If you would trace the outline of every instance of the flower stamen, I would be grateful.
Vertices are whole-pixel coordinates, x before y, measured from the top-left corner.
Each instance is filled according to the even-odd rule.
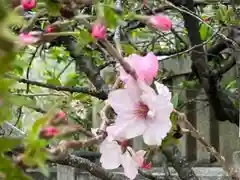
[[[137,118],[142,119],[146,119],[148,115],[149,110],[148,106],[141,102],[140,102],[136,104],[136,110],[135,111]]]

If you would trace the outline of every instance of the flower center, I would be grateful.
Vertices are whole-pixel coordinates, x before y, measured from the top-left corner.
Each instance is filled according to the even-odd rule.
[[[141,102],[140,102],[136,104],[136,110],[135,111],[137,118],[142,119],[146,119],[146,118],[148,115],[149,110],[148,106]]]
[[[126,148],[128,145],[128,140],[122,140],[124,141],[120,141],[119,143],[122,148]]]

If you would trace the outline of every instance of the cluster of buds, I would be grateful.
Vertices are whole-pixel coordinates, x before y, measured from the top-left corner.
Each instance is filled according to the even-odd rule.
[[[58,135],[60,135],[61,132],[60,131],[56,126],[62,124],[68,124],[68,122],[66,114],[62,111],[58,112],[54,117],[55,118],[50,119],[47,126],[43,128],[42,129],[40,132],[39,136],[42,138],[46,139],[50,139]]]
[[[70,135],[77,132],[82,128],[80,127],[82,126],[69,123],[68,119],[65,112],[61,111],[54,116],[54,117],[49,120],[46,126],[42,128],[39,134],[40,138],[46,139],[50,139],[55,137],[58,136],[65,136]]]

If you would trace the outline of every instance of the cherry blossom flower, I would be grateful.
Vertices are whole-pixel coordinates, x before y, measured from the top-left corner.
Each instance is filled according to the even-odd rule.
[[[92,32],[91,34],[94,38],[99,39],[105,39],[106,37],[106,29],[105,25],[98,23],[96,23],[92,25]]]
[[[40,41],[41,39],[42,32],[36,31],[31,31],[33,32],[25,33],[21,33],[19,36],[20,40],[26,44],[31,45],[29,44],[34,44]]]
[[[121,165],[123,166],[124,170],[124,174],[130,179],[134,179],[138,173],[138,168],[143,167],[144,167],[144,156],[146,152],[142,150],[140,150],[136,152],[130,147],[124,147],[120,146],[121,142],[114,141],[110,141],[106,138],[100,145],[100,150],[101,156],[100,161],[105,169],[113,169],[117,168]],[[123,151],[122,147],[123,148],[125,149]]]
[[[151,52],[144,56],[140,56],[136,54],[133,54],[126,58],[125,59],[134,69],[136,71],[138,78],[139,79],[144,81],[148,84],[150,85],[155,77],[156,77],[158,70],[159,67],[158,62],[157,56],[156,56]],[[125,83],[127,83],[128,80],[132,78],[131,75],[127,74],[121,66],[120,69],[120,79]]]
[[[156,16],[150,16],[149,20],[148,20],[150,24],[152,24],[153,27],[157,29],[159,29],[163,31],[168,31],[172,28],[172,24],[171,20],[168,17],[159,15],[154,15]]]
[[[24,10],[30,10],[36,7],[37,1],[35,0],[21,0],[21,4]]]
[[[112,138],[118,140],[121,138],[129,139],[133,138],[137,136],[143,135],[144,142],[148,145],[161,145],[162,141],[170,130],[172,125],[170,119],[170,115],[173,110],[173,105],[171,102],[171,93],[167,87],[162,84],[155,82],[158,94],[148,85],[142,81],[138,81],[130,80],[125,89],[120,89],[110,92],[108,99],[109,103],[117,114],[117,117],[113,125],[107,127],[107,131],[109,136],[108,139]]]

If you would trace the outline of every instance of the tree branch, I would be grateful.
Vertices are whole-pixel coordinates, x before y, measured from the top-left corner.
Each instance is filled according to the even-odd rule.
[[[82,53],[82,52],[77,45],[77,42],[75,38],[71,36],[66,36],[64,37],[60,37],[51,43],[53,45],[59,46],[61,45],[65,46],[70,53],[70,56],[74,59],[76,63],[76,67],[80,70],[86,74],[89,79],[96,88],[97,90],[101,91],[101,93],[104,98],[101,99],[106,99],[109,91],[108,87],[105,83],[103,79],[100,75],[100,70],[94,63],[92,58],[84,56]]]
[[[154,175],[152,173],[145,170],[140,169],[139,168],[138,173],[144,177],[145,177],[151,180],[165,180],[165,178]]]
[[[14,79],[19,82],[37,86],[50,89],[53,89],[57,91],[65,91],[73,93],[84,93],[104,100],[107,99],[107,95],[102,91],[96,91],[91,89],[87,87],[75,87],[57,86],[52,84],[48,84],[36,81],[30,80],[23,78],[19,78],[7,75],[5,78],[9,78]]]
[[[199,180],[195,173],[192,169],[187,161],[182,157],[181,153],[177,147],[176,145],[168,145],[162,149],[162,151],[166,156],[169,162],[171,162],[171,163],[173,167],[177,172],[179,176],[182,180]]]
[[[108,171],[92,162],[88,160],[81,157],[75,156],[76,155],[67,154],[64,158],[56,160],[51,160],[50,162],[59,164],[66,165],[74,167],[83,169],[89,172],[96,177],[97,177],[104,180],[125,180],[128,178],[122,175],[118,175]]]
[[[224,64],[217,72],[217,76],[223,75],[224,74],[232,68],[236,63],[236,62],[235,58],[231,56],[229,60],[227,60]]]

